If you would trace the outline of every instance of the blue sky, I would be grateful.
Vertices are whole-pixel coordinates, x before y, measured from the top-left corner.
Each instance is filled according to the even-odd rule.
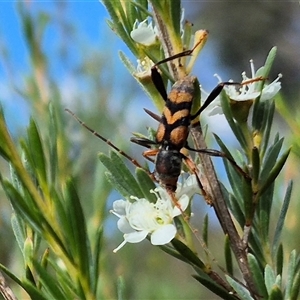
[[[30,67],[29,54],[24,40],[21,21],[18,12],[16,1],[0,1],[1,5],[0,12],[0,45],[1,49],[0,66],[0,101],[4,107],[7,121],[13,131],[15,126],[27,124],[27,117],[28,111],[26,103],[12,90],[11,82],[13,78],[14,83],[21,84]],[[100,37],[105,35],[102,31],[109,31],[104,20],[109,17],[102,4],[97,1],[75,1],[65,2],[66,6],[58,8],[58,1],[32,1],[27,5],[32,15],[42,11],[52,16],[59,17],[58,9],[61,9],[61,21],[70,23],[75,26],[76,34],[90,45],[102,43]],[[52,24],[47,28],[43,42],[43,48],[51,62],[51,68],[52,76],[65,76],[62,64],[56,59],[51,60],[51,56],[57,55],[57,43],[59,31],[55,22],[49,22]],[[73,64],[77,59],[78,52],[74,51],[73,55],[67,57],[72,60],[64,63]],[[102,45],[105,47],[105,40]]]

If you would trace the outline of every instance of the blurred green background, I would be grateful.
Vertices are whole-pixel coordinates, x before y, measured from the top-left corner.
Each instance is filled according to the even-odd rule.
[[[143,111],[143,107],[154,110],[153,105],[141,91],[119,60],[118,49],[130,54],[104,22],[108,15],[103,6],[97,1],[86,2],[60,1],[47,2],[39,1],[22,2],[2,2],[0,8],[0,78],[1,82],[0,101],[12,134],[16,141],[23,136],[30,116],[38,122],[43,136],[44,126],[48,103],[52,102],[61,113],[61,130],[65,143],[60,144],[60,152],[71,159],[72,163],[60,166],[66,174],[75,173],[81,199],[91,232],[102,219],[105,223],[105,248],[102,254],[102,265],[101,274],[104,293],[109,300],[116,297],[117,276],[123,275],[128,299],[216,299],[211,294],[197,284],[191,276],[192,270],[187,266],[170,258],[157,248],[150,245],[148,241],[136,245],[128,244],[115,255],[112,251],[123,239],[116,226],[116,218],[108,214],[113,201],[121,197],[111,190],[103,175],[104,169],[97,158],[97,152],[110,152],[109,147],[87,132],[63,111],[66,107],[77,113],[88,125],[113,141],[122,149],[142,161],[142,148],[130,144],[129,139],[132,131],[146,132],[146,126],[157,126]],[[271,79],[282,73],[282,99],[277,104],[277,126],[273,129],[286,137],[286,148],[293,144],[293,152],[283,173],[277,181],[278,208],[288,180],[292,179],[297,182],[299,178],[300,138],[299,98],[300,94],[300,24],[299,20],[300,6],[297,2],[258,1],[254,2],[234,1],[211,2],[193,1],[181,1],[185,11],[185,18],[193,23],[195,29],[208,29],[210,33],[208,42],[200,56],[193,72],[199,79],[205,90],[210,91],[217,83],[214,73],[218,73],[222,78],[240,80],[240,73],[245,70],[249,73],[249,59],[253,58],[256,66],[261,66],[271,47],[275,45],[279,48]],[[11,208],[1,189],[0,197],[0,261],[19,275],[21,259],[10,225]],[[291,205],[286,224],[285,241],[288,246],[287,253],[295,248],[299,251],[299,238],[297,232],[299,225],[299,187],[295,184]],[[222,117],[212,117],[205,120],[213,130],[223,137],[234,147],[235,143],[226,129]],[[195,203],[196,224],[201,227],[205,213],[212,212],[208,206],[197,199]],[[214,232],[210,241],[211,249],[217,248],[222,235],[211,214],[210,230]],[[1,173],[8,172],[7,164],[0,160]],[[222,179],[221,161],[215,160]],[[223,253],[215,252],[217,259],[221,259]],[[25,295],[18,291],[21,300]]]

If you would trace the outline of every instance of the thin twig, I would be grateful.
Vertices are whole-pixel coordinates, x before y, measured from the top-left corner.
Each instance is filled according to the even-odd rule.
[[[209,155],[200,152],[198,153],[205,176],[210,187],[211,196],[213,201],[212,205],[218,218],[222,228],[225,234],[228,234],[233,252],[236,258],[241,271],[248,288],[254,298],[257,294],[247,260],[246,249],[244,244],[237,231],[227,207],[213,164]],[[199,123],[191,128],[191,135],[193,139],[196,149],[206,149],[207,147],[206,143],[203,136],[201,127]]]

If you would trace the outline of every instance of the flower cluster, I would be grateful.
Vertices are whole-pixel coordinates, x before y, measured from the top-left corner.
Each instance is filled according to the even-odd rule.
[[[174,223],[174,218],[178,216],[185,211],[189,204],[190,197],[199,191],[195,175],[191,175],[183,184],[179,184],[176,194],[177,203],[175,204],[168,193],[163,188],[159,187],[152,191],[157,196],[157,200],[154,204],[143,198],[131,197],[133,202],[126,200],[118,200],[113,203],[113,210],[110,211],[119,218],[117,225],[119,229],[123,234],[124,240],[114,251],[115,253],[127,243],[136,243],[140,242],[150,235],[150,240],[153,245],[163,245],[169,243],[176,235],[177,229]]]
[[[281,82],[279,81],[282,76],[280,73],[278,76],[273,82],[269,84],[265,84],[261,91],[261,86],[259,81],[250,82],[254,79],[258,77],[259,70],[255,71],[253,60],[250,60],[251,76],[249,79],[244,71],[242,74],[242,83],[245,83],[249,81],[249,83],[242,85],[240,89],[236,89],[236,86],[232,85],[228,85],[224,87],[225,92],[230,99],[234,101],[253,101],[260,96],[260,101],[267,101],[273,99],[278,92],[281,88]],[[218,114],[222,114],[222,110],[220,100],[218,97],[213,103],[213,107],[209,113],[210,116]],[[223,81],[216,73],[215,75],[217,78],[219,83]],[[205,93],[207,92],[204,92],[202,88],[201,90]]]

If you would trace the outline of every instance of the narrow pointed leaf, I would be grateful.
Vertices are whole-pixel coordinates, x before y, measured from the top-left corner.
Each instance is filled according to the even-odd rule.
[[[208,246],[208,214],[205,214],[204,220],[203,222],[202,237],[203,240],[206,246]]]
[[[65,198],[68,217],[70,223],[73,230],[74,245],[73,246],[73,253],[77,253],[75,258],[82,276],[84,276],[89,283],[90,279],[90,275],[89,272],[90,262],[89,260],[91,256],[90,251],[87,234],[87,231],[85,219],[80,201],[76,190],[72,181],[68,179],[66,189],[67,197]]]
[[[103,244],[103,227],[101,226],[102,227],[99,226],[96,233],[95,238],[95,245],[92,259],[93,259],[92,263],[91,278],[93,294],[96,295],[97,293],[98,284],[99,280],[99,274],[100,260],[100,256]]]
[[[224,254],[226,266],[226,271],[227,271],[229,275],[233,276],[233,265],[231,249],[230,242],[228,235],[225,236]]]
[[[39,175],[39,179],[42,180],[42,183],[46,183],[47,179],[46,172],[46,165],[45,156],[40,136],[36,123],[31,119],[29,127],[27,131],[28,144],[29,148],[29,152],[32,160],[34,164],[34,168],[35,172]]]
[[[275,256],[277,250],[280,242],[281,233],[283,228],[284,223],[288,208],[290,203],[292,190],[293,186],[293,182],[291,181],[288,186],[283,202],[279,217],[277,223],[276,227],[273,241],[272,252],[273,256]]]
[[[178,240],[177,239],[173,239],[171,242],[175,249],[184,257],[191,263],[195,265],[201,269],[205,268],[205,265],[193,251],[184,244]]]
[[[117,298],[118,300],[122,300],[125,299],[125,283],[123,277],[119,276],[118,278],[117,285]]]
[[[136,180],[129,170],[125,165],[121,158],[114,152],[112,150],[110,158],[102,153],[99,154],[99,160],[103,163],[110,173],[107,177],[114,186],[120,193],[122,190],[122,195],[127,197],[132,195],[141,198],[144,196]],[[123,195],[125,191],[126,195]]]
[[[288,150],[284,152],[280,158],[270,172],[269,175],[263,183],[259,192],[261,194],[263,194],[268,187],[273,183],[282,169],[289,155],[290,151],[290,149],[288,149]]]
[[[235,136],[243,149],[247,149],[247,143],[242,131],[236,123],[233,118],[233,117],[230,105],[230,100],[224,91],[221,94],[221,104],[223,112],[230,127]]]
[[[287,299],[291,299],[291,293],[293,284],[294,276],[295,278],[296,256],[296,252],[297,251],[293,250],[290,255],[287,270],[287,276],[285,292],[285,298]]]
[[[55,110],[55,109],[52,104],[49,105],[50,121],[49,131],[50,141],[50,150],[49,152],[50,156],[49,158],[51,162],[50,165],[50,174],[51,182],[55,182],[55,180],[57,177],[57,172],[59,163],[58,160],[58,151],[57,147],[58,139],[58,127],[57,116]]]
[[[271,266],[267,264],[265,268],[264,276],[264,280],[268,294],[270,294],[274,286],[276,279],[276,277],[274,271],[271,267]]]
[[[39,275],[39,278],[43,286],[52,297],[52,299],[58,299],[56,300],[62,299],[66,299],[66,296],[60,288],[60,287],[57,283],[55,278],[50,275],[45,269],[40,266],[40,264],[35,261],[33,261],[34,267],[37,271]]]
[[[252,176],[252,183],[254,186],[258,184],[259,175],[260,171],[260,161],[259,152],[257,147],[253,147],[252,152],[252,171],[253,169]]]
[[[13,212],[11,216],[11,222],[13,231],[18,245],[21,251],[23,252],[23,248],[25,240],[25,230],[24,225],[22,219],[17,216],[16,213]]]
[[[263,298],[267,299],[268,297],[268,293],[265,285],[264,282],[263,272],[258,263],[254,255],[250,254],[248,254],[248,260],[250,269],[253,277],[254,283],[258,291],[259,295],[263,296]]]
[[[246,300],[254,300],[250,293],[245,287],[241,285],[236,281],[234,279],[227,275],[225,275],[226,279],[228,282],[236,292],[241,299]]]
[[[261,181],[265,181],[274,166],[279,154],[282,147],[283,142],[283,138],[279,140],[274,142],[274,144],[270,147],[268,152],[267,153],[263,162],[260,178]]]
[[[283,247],[282,243],[280,243],[276,254],[276,268],[277,274],[278,274],[282,275],[283,269],[284,254]]]
[[[145,170],[141,168],[136,168],[136,174],[137,180],[141,189],[143,193],[145,198],[151,202],[155,203],[157,199],[154,193],[151,193],[150,190],[154,190],[156,187],[153,181]]]
[[[263,158],[269,143],[272,127],[273,121],[275,109],[275,103],[273,102],[272,101],[269,105],[264,128],[264,133],[263,142],[261,148],[261,154]]]
[[[202,276],[198,275],[193,275],[194,278],[198,281],[204,286],[211,291],[216,295],[220,297],[225,300],[236,300],[237,298],[233,295],[232,295],[225,289],[219,285],[214,281],[207,275],[204,273]]]
[[[181,6],[181,1],[177,0],[173,0],[169,2],[170,4],[170,14],[172,19],[173,29],[175,34],[179,36],[180,36],[181,32],[181,23],[180,25],[182,11]]]
[[[291,300],[295,300],[299,299],[298,297],[300,290],[300,274],[299,269],[298,269],[294,278],[293,282],[293,286],[291,292]]]
[[[267,78],[268,77],[273,64],[276,56],[277,51],[277,47],[272,47],[266,59],[264,66],[264,68],[260,70],[256,76],[262,76]]]

